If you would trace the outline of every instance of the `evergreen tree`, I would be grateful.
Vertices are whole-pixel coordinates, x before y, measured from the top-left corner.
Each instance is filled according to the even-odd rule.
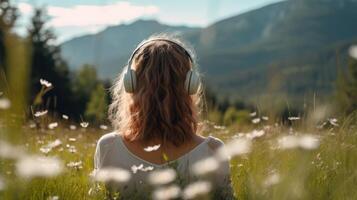
[[[349,114],[357,110],[357,60],[355,59],[350,59],[348,66],[347,73],[347,74],[340,70],[338,75],[337,82],[337,87],[336,96],[339,107],[344,114]]]
[[[13,28],[17,18],[18,18],[18,14],[17,9],[13,6],[9,0],[0,0],[0,82],[2,86],[5,84],[3,79],[5,79],[6,67],[6,59],[5,61],[6,56],[6,52],[5,41],[8,34],[11,34],[11,31]],[[2,88],[0,87],[0,89],[4,89]]]
[[[76,105],[71,102],[72,94],[71,95],[69,72],[67,65],[61,57],[59,47],[55,45],[55,36],[51,30],[46,27],[46,20],[42,9],[35,9],[34,16],[32,17],[31,24],[29,28],[29,38],[31,42],[31,79],[30,90],[32,95],[31,100],[33,100],[36,95],[40,90],[41,86],[39,82],[41,78],[49,81],[53,84],[54,88],[43,97],[43,103],[46,104],[46,108],[53,108],[58,112],[70,114]]]

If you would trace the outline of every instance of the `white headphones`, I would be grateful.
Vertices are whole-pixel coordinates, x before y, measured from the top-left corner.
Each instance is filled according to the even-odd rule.
[[[132,69],[131,66],[133,58],[140,48],[146,44],[153,41],[164,41],[172,43],[178,46],[184,50],[185,54],[186,54],[193,65],[192,69],[194,67],[194,62],[191,55],[190,54],[183,46],[174,41],[168,39],[162,38],[156,38],[144,42],[135,49],[131,55],[127,65],[127,70],[124,75],[124,81],[123,79],[124,87],[125,91],[129,93],[134,93],[136,89],[137,81],[135,70]],[[191,95],[196,94],[200,84],[200,80],[198,75],[195,71],[191,69],[187,72],[186,77],[185,84],[185,88],[188,93],[189,94]]]

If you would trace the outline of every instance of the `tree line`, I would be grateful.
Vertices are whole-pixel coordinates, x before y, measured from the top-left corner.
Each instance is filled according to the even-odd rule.
[[[45,10],[40,8],[35,9],[29,25],[27,27],[27,37],[19,37],[14,31],[19,14],[18,9],[12,4],[10,0],[0,0],[0,91],[4,91],[5,95],[9,92],[7,86],[7,77],[11,72],[16,73],[18,67],[9,64],[8,60],[9,40],[14,38],[20,42],[26,44],[28,52],[29,81],[26,100],[28,108],[25,112],[28,116],[32,115],[34,111],[41,110],[47,110],[55,116],[59,117],[63,114],[70,116],[73,119],[78,121],[83,119],[94,122],[101,123],[107,121],[106,117],[107,107],[110,101],[108,90],[111,85],[110,80],[101,80],[96,71],[95,66],[87,64],[75,71],[70,71],[67,62],[61,57],[61,49],[56,43],[56,37],[54,33],[47,25]],[[230,101],[226,98],[219,99],[215,93],[209,89],[205,89],[205,104],[207,111],[205,118],[224,124],[228,125],[236,123],[245,123],[250,120],[250,114],[258,109],[252,104],[240,100]],[[332,98],[340,113],[347,114],[354,112],[357,108],[357,61],[351,58],[347,70],[341,70],[336,81],[336,95]],[[52,88],[47,92],[39,96],[42,86],[39,79],[44,79],[52,83]],[[299,113],[299,110],[291,108],[286,108],[281,110],[279,115],[286,118],[292,113]],[[17,59],[26,59],[18,57]]]
[[[106,121],[106,108],[110,99],[107,90],[109,86],[109,82],[104,80],[100,80],[94,66],[88,64],[75,71],[70,71],[67,62],[62,58],[60,48],[56,43],[56,37],[54,33],[47,25],[45,10],[40,8],[35,9],[29,25],[27,27],[27,33],[26,37],[19,37],[14,31],[19,14],[18,9],[12,4],[10,0],[0,0],[0,67],[1,81],[0,90],[4,93],[10,93],[7,83],[9,74],[13,74],[17,73],[17,67],[8,63],[9,57],[8,52],[11,47],[9,40],[16,40],[22,43],[26,44],[26,49],[28,53],[28,58],[20,57],[11,59],[22,59],[28,61],[29,73],[29,79],[26,97],[26,101],[28,108],[25,112],[28,117],[38,110],[47,110],[55,116],[59,117],[64,114],[75,120],[81,120],[85,119],[95,122],[102,123]],[[42,86],[40,82],[41,79],[48,81],[52,84],[51,89],[45,93],[41,93]]]

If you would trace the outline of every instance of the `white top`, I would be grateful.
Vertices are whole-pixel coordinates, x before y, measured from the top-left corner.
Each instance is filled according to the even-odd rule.
[[[211,181],[213,188],[226,188],[224,189],[217,189],[217,191],[221,191],[221,195],[229,196],[233,195],[231,184],[229,161],[229,158],[223,160],[218,162],[218,167],[213,174],[198,177],[192,173],[192,164],[203,159],[211,157],[215,155],[217,149],[224,146],[224,143],[219,139],[209,135],[203,142],[197,145],[194,149],[174,160],[164,164],[156,164],[145,160],[137,156],[128,149],[124,143],[120,134],[113,132],[102,136],[98,141],[94,157],[94,166],[95,170],[98,170],[109,167],[121,168],[131,172],[131,177],[129,181],[124,184],[116,185],[115,190],[120,192],[120,196],[123,197],[130,194],[131,199],[133,191],[140,191],[141,195],[143,190],[152,187],[147,181],[149,173],[154,170],[169,168],[176,164],[176,170],[178,175],[181,179],[181,184],[184,183],[192,183],[199,180],[207,180]],[[135,166],[145,170],[132,170]],[[225,197],[225,199],[230,199],[229,197]],[[152,188],[148,190],[152,191]]]

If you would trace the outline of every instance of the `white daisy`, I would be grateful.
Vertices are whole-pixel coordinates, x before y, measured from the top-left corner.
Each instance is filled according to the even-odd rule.
[[[86,128],[88,127],[89,123],[87,122],[82,122],[80,123],[81,127]]]
[[[33,115],[36,117],[40,117],[46,115],[48,112],[48,110],[44,110],[42,111],[38,111]]]
[[[155,151],[159,149],[161,145],[159,143],[158,145],[150,146],[149,146],[143,149],[146,151],[149,152]]]
[[[63,170],[63,165],[62,161],[55,157],[30,156],[25,156],[18,160],[16,164],[16,172],[19,176],[27,178],[36,177],[51,177],[59,175]]]
[[[166,184],[172,182],[176,177],[176,173],[174,169],[169,168],[167,169],[162,169],[153,171],[149,174],[148,179],[151,184],[156,185],[161,185]]]
[[[51,83],[48,81],[44,79],[40,79],[40,84],[48,88],[52,87],[52,83]]]

